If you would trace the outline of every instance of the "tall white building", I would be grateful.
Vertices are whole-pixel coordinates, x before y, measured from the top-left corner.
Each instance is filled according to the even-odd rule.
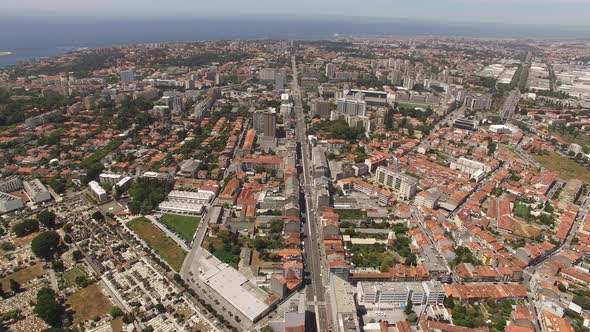
[[[394,171],[383,166],[378,166],[375,179],[377,183],[388,189],[393,191],[399,198],[406,199],[412,199],[416,193],[416,189],[418,181],[416,178],[410,176],[400,172]]]
[[[445,295],[445,290],[441,282],[437,280],[432,280],[428,281],[421,282],[424,289],[426,297],[426,304],[431,305],[443,305],[446,294]]]
[[[111,185],[115,185],[123,176],[119,174],[106,173],[102,173],[99,175],[99,179],[100,183],[106,183]]]
[[[467,93],[464,99],[464,106],[470,108],[474,110],[487,110],[491,109],[493,102],[493,98],[490,94],[471,93]]]
[[[331,63],[327,63],[326,65],[325,72],[325,76],[330,79],[333,79],[335,76],[336,68],[335,64]]]
[[[259,72],[259,80],[263,82],[274,82],[278,69],[276,68],[261,68]]]
[[[88,183],[88,184],[92,193],[99,202],[103,202],[107,200],[108,199],[106,191],[101,187],[99,183],[95,181],[92,181]]]
[[[450,167],[452,169],[456,169],[468,174],[473,178],[479,179],[486,173],[490,171],[490,167],[486,164],[481,162],[476,161],[467,159],[463,157],[451,162]]]
[[[339,98],[337,101],[337,112],[343,113],[352,116],[367,116],[367,106],[366,101],[357,99],[345,98]]]
[[[377,308],[387,307],[402,308],[406,306],[410,300],[416,305],[422,305],[426,303],[428,298],[427,292],[422,283],[416,282],[359,282],[357,285],[357,300],[359,304],[368,307],[379,307]]]
[[[131,70],[125,70],[119,72],[120,78],[121,83],[126,84],[128,84],[134,82],[135,78],[134,72]]]

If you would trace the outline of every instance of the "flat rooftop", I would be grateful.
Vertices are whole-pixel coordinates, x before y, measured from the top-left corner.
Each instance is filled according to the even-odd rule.
[[[202,250],[199,255],[198,262],[200,272],[199,278],[210,286],[239,311],[251,320],[254,321],[268,310],[269,306],[264,302],[268,298],[267,294],[252,283],[241,273],[227,264],[220,261],[206,250]]]

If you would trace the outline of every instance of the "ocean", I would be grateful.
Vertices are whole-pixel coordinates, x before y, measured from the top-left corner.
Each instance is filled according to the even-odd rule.
[[[12,55],[0,56],[0,66],[8,66],[24,61],[62,54],[73,49],[85,47],[93,48],[129,44],[160,42],[249,39],[330,39],[337,35],[381,35],[414,36],[436,35],[442,36],[489,37],[531,37],[550,38],[573,37],[590,37],[590,32],[545,27],[515,26],[493,26],[409,21],[396,19],[342,18],[278,18],[270,15],[262,18],[245,17],[145,18],[90,18],[0,17],[0,52],[12,52]]]

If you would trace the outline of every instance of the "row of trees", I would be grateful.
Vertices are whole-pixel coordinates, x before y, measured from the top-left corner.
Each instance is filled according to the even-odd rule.
[[[52,212],[47,210],[43,210],[38,214],[36,219],[28,219],[13,225],[12,230],[17,237],[22,237],[39,231],[41,223],[43,225],[47,228],[53,228],[56,224],[56,215]]]

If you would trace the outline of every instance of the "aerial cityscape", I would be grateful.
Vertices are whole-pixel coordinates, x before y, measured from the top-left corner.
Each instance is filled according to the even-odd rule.
[[[589,332],[590,326],[590,42],[589,38],[486,37],[404,33],[334,33],[324,38],[267,38],[266,30],[257,38],[214,38],[196,41],[129,42],[104,46],[36,50],[23,54],[0,43],[0,56],[9,60],[0,71],[0,331],[102,331],[419,332]]]

